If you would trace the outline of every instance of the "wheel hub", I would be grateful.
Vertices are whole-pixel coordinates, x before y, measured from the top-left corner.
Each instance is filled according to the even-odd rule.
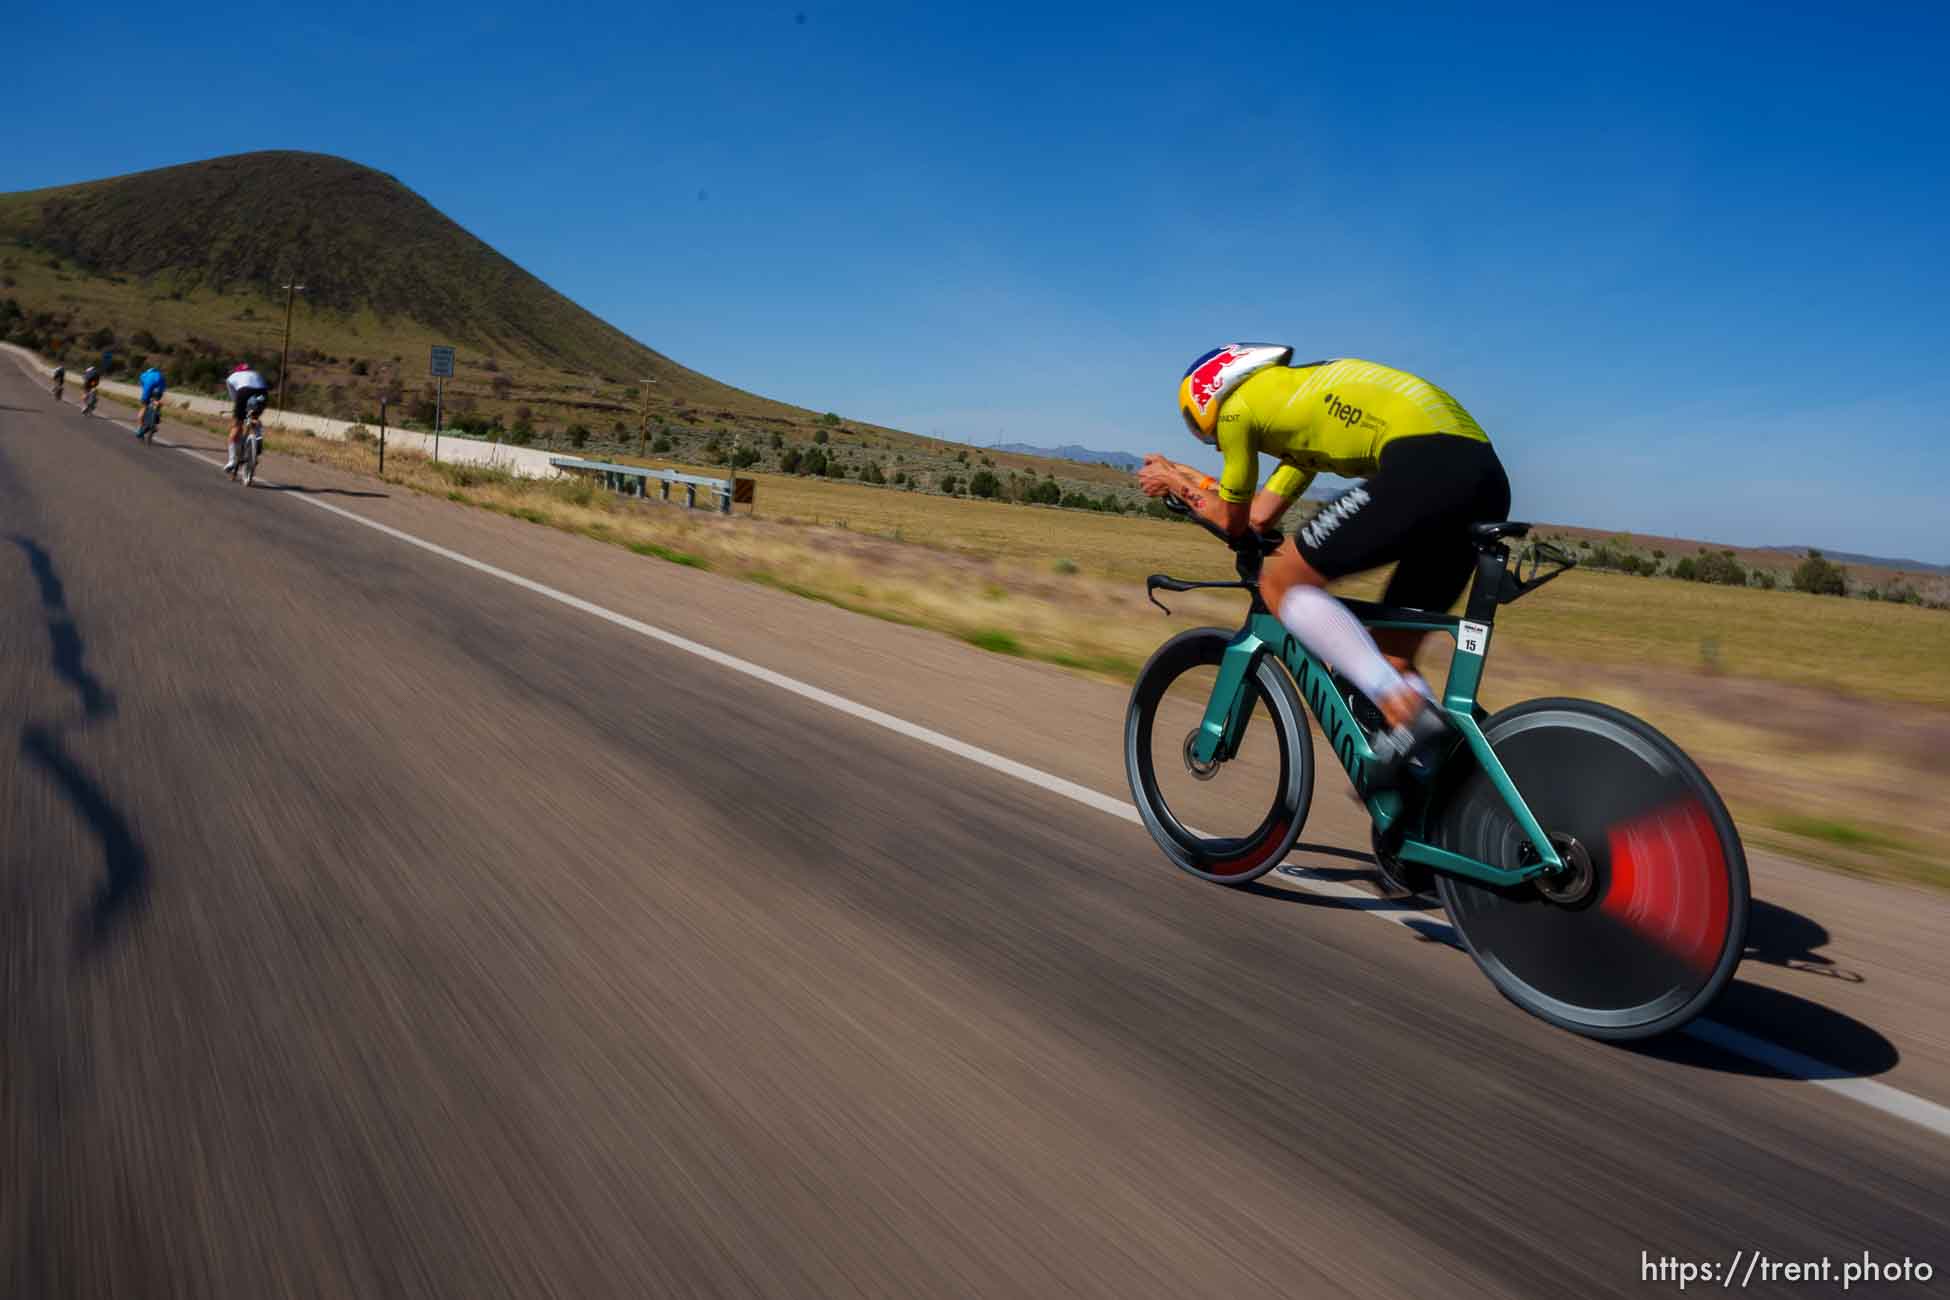
[[[1221,765],[1221,761],[1216,759],[1209,763],[1201,764],[1195,756],[1194,745],[1200,733],[1197,727],[1187,734],[1183,746],[1183,758],[1186,767],[1193,777],[1201,781],[1208,781],[1215,777]]]
[[[1562,871],[1548,871],[1533,878],[1532,882],[1546,900],[1564,907],[1577,907],[1588,903],[1595,894],[1597,883],[1596,871],[1588,850],[1574,837],[1564,832],[1553,832],[1548,835],[1552,846],[1565,865]],[[1537,860],[1536,851],[1526,844],[1523,849],[1523,856],[1529,863]]]

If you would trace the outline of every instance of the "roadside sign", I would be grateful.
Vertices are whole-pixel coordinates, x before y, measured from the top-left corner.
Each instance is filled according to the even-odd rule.
[[[430,376],[441,378],[453,377],[455,351],[454,347],[434,345],[430,351]]]

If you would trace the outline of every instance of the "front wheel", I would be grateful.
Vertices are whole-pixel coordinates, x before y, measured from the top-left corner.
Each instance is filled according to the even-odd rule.
[[[1233,634],[1213,627],[1179,633],[1158,650],[1137,677],[1126,713],[1126,772],[1139,813],[1156,842],[1175,866],[1201,879],[1234,886],[1254,880],[1282,861],[1304,827],[1312,795],[1314,764],[1309,728],[1297,689],[1272,655],[1262,655],[1245,682],[1251,712],[1236,756],[1204,767],[1191,756],[1191,744],[1216,687],[1218,669]]]
[[[1496,987],[1520,1007],[1561,1028],[1602,1040],[1642,1039],[1677,1029],[1705,1010],[1730,982],[1742,954],[1749,913],[1749,881],[1740,839],[1718,794],[1693,762],[1665,736],[1629,714],[1589,701],[1544,698],[1501,711],[1482,725],[1487,739],[1569,870],[1503,889],[1444,874],[1436,886],[1464,945]],[[1487,863],[1513,868],[1534,860],[1534,852],[1486,774],[1475,768],[1439,797],[1430,815],[1430,837],[1440,846]]]

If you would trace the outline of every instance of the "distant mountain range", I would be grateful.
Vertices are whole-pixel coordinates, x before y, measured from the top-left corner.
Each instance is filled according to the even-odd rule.
[[[989,449],[1086,463],[1106,465],[1133,473],[1143,464],[1142,457],[1130,453],[1096,450],[1073,444],[1068,444],[1052,448],[1039,447],[1023,443],[1002,443],[992,445]]]
[[[1824,557],[1837,563],[1943,575],[1950,574],[1950,565],[1935,564],[1906,558],[1895,558],[1822,549]],[[1807,546],[1765,546],[1757,549],[1798,556],[1805,555],[1811,548]]]

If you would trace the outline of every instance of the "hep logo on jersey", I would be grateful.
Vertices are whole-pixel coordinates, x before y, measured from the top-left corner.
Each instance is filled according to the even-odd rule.
[[[1359,422],[1365,413],[1362,409],[1340,401],[1334,393],[1327,393],[1323,399],[1331,417],[1351,427]]]

